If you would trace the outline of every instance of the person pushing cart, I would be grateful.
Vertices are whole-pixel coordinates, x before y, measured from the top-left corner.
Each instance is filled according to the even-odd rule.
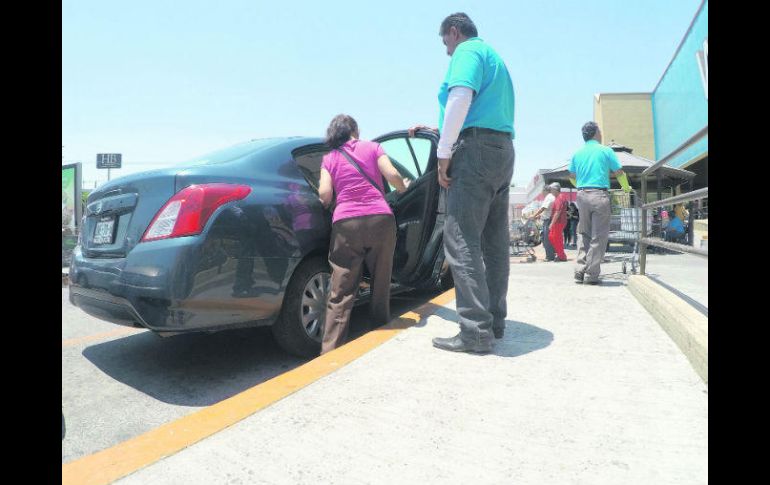
[[[600,284],[600,266],[608,244],[610,228],[611,205],[609,194],[610,182],[609,177],[610,173],[616,177],[622,188],[627,193],[631,191],[628,180],[614,151],[610,148],[601,144],[601,131],[595,122],[586,122],[581,129],[585,145],[573,155],[569,168],[571,182],[578,190],[576,201],[580,215],[578,226],[578,254],[574,277],[576,283],[594,285]]]

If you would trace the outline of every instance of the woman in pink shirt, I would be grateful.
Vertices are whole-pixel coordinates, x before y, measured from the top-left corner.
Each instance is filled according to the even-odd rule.
[[[347,337],[350,315],[365,263],[372,277],[371,314],[375,324],[384,324],[390,319],[389,306],[391,273],[396,237],[396,225],[394,216],[384,196],[383,177],[399,192],[406,191],[406,185],[379,144],[359,139],[358,125],[352,117],[341,114],[334,118],[327,129],[326,143],[332,149],[323,159],[319,187],[319,197],[325,207],[329,207],[336,193],[336,204],[333,213],[329,260],[332,269],[330,294],[327,305],[321,355],[341,345]]]

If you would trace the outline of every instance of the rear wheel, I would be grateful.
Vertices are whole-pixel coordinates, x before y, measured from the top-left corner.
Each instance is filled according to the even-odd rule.
[[[277,342],[283,349],[292,354],[303,357],[314,357],[319,355],[323,333],[327,299],[329,293],[331,272],[327,261],[321,257],[313,257],[300,264],[294,273],[287,288],[279,319],[272,327],[272,332]]]

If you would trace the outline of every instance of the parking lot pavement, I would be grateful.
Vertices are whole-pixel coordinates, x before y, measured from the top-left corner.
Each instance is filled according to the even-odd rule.
[[[62,287],[62,412],[66,422],[66,432],[62,441],[62,463],[68,463],[127,441],[231,397],[302,365],[306,360],[289,355],[280,349],[272,338],[269,328],[241,329],[210,334],[200,333],[163,338],[147,330],[111,324],[90,316],[69,302],[68,287]],[[401,313],[431,298],[436,293],[412,291],[395,295],[392,301],[393,312]],[[355,338],[369,331],[367,305],[354,308],[351,317],[351,337]]]
[[[419,322],[358,358],[223,430],[117,480],[122,484],[167,483],[453,483],[645,484],[708,483],[708,389],[670,338],[626,289],[622,274],[608,276],[603,286],[574,285],[571,264],[512,264],[508,297],[509,309],[505,338],[498,340],[493,354],[482,356],[442,351],[431,347],[431,337],[453,335],[458,331],[454,302],[424,307]]]

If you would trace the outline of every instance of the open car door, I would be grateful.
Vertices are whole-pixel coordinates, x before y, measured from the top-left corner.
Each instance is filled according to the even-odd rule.
[[[439,200],[443,192],[438,184],[436,148],[438,143],[438,136],[433,132],[425,130],[417,132],[415,137],[410,138],[406,130],[386,134],[373,140],[380,143],[395,167],[403,177],[411,180],[407,191],[400,194],[382,178],[387,191],[385,196],[395,215],[397,227],[397,238],[393,266],[393,281],[399,284],[415,288],[431,286],[436,283],[443,260],[443,206]]]

